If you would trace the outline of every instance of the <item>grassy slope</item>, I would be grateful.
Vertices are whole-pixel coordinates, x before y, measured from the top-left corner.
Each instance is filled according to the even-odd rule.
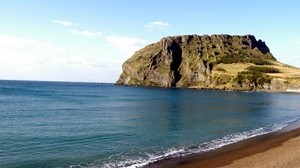
[[[270,61],[274,64],[272,65],[264,65],[264,67],[270,67],[279,69],[280,73],[268,73],[266,74],[270,76],[274,79],[280,79],[286,81],[290,84],[293,84],[300,85],[300,68],[293,67],[276,61]],[[228,75],[235,76],[239,73],[237,72],[246,71],[247,71],[247,68],[251,66],[258,66],[251,63],[242,63],[224,64],[222,63],[217,65],[217,68],[216,67],[214,71],[213,69],[213,75]],[[215,70],[218,69],[218,68],[223,69],[226,71]]]
[[[280,70],[280,73],[270,73],[267,75],[273,76],[271,77],[288,78],[300,78],[300,68],[293,67],[282,63],[273,61],[272,63],[275,65],[264,65],[264,66],[276,68]],[[226,72],[218,71],[214,71],[214,73],[221,74],[227,74],[236,75],[238,72],[245,71],[248,67],[253,66],[258,66],[251,63],[241,63],[225,64],[221,63],[223,64],[219,64],[216,66],[226,70]]]

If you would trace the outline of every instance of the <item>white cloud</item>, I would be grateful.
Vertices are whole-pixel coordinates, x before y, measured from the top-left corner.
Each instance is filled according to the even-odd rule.
[[[33,48],[45,50],[55,52],[64,52],[67,50],[63,47],[58,47],[54,45],[49,43],[43,42],[33,39],[29,39],[18,37],[11,36],[5,35],[0,35],[0,45],[3,46],[7,46],[17,48]]]
[[[1,59],[0,66],[0,72],[3,73],[3,67],[7,66],[18,71],[27,71],[24,69],[31,69],[37,65],[42,65],[47,64],[49,60],[53,58],[53,56],[60,56],[69,53],[65,51],[71,51],[63,47],[59,47],[49,43],[43,42],[37,40],[11,36],[5,35],[0,35],[0,61]],[[23,69],[24,66],[28,68]],[[8,71],[5,73],[9,73]]]
[[[74,49],[70,50],[63,47],[58,47],[49,43],[36,40],[10,36],[0,34],[0,79],[27,80],[68,81],[83,81],[106,82],[115,82],[121,72],[121,66],[124,61],[118,58],[99,56],[102,52],[101,49],[93,50],[94,52],[82,51],[82,48]]]
[[[86,30],[84,32],[83,30],[83,35],[89,37],[93,37],[98,36],[103,34],[99,32],[93,32]]]
[[[74,34],[82,34],[82,32],[78,30],[74,29],[70,29],[70,32]]]
[[[168,22],[156,21],[152,21],[154,22],[151,22],[143,26],[147,29],[150,30],[164,29],[170,26]]]
[[[69,26],[78,25],[78,23],[74,23],[69,21],[61,20],[53,20],[54,23],[62,26]]]
[[[113,46],[117,48],[121,51],[126,54],[131,54],[140,49],[146,45],[146,41],[144,40],[139,39],[130,37],[118,36],[108,36],[104,39],[106,39],[106,41],[113,45]]]
[[[94,32],[87,30],[82,31],[80,30],[74,29],[70,29],[70,32],[74,34],[81,35],[88,37],[94,38],[93,37],[101,36],[103,34],[100,32]]]
[[[99,36],[103,35],[102,34],[101,32],[95,32],[87,30],[82,30],[74,29],[74,26],[78,26],[80,24],[68,21],[58,20],[53,20],[54,23],[67,27],[71,27],[73,28],[69,29],[71,33],[84,36],[86,37],[90,37],[93,38]]]

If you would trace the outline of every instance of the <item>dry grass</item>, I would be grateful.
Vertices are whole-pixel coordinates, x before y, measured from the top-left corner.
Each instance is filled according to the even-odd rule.
[[[300,69],[298,68],[293,67],[289,66],[288,66],[285,64],[278,62],[274,62],[275,65],[269,66],[272,67],[276,68],[280,70],[280,73],[272,74],[267,74],[273,77],[286,78],[300,78]]]
[[[273,61],[274,65],[268,65],[268,67],[271,67],[276,68],[280,70],[280,73],[269,73],[268,75],[275,77],[284,78],[300,78],[300,70],[299,68],[291,67],[288,66],[279,62],[274,62]],[[217,67],[227,70],[224,72],[214,71],[214,73],[223,74],[228,74],[235,75],[239,72],[244,71],[246,71],[248,67],[256,65],[249,63],[236,63],[232,64],[218,64]],[[265,66],[267,66],[266,64]]]
[[[233,75],[237,75],[238,72],[245,71],[247,67],[252,66],[250,65],[254,65],[250,63],[240,63],[226,64],[220,63],[222,64],[218,64],[217,67],[221,68],[226,70],[226,72],[220,72],[214,71],[214,73],[223,74]]]

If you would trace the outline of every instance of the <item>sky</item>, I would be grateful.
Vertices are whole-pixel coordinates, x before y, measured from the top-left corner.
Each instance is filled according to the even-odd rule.
[[[166,36],[193,34],[203,35],[222,34],[239,35],[252,34],[258,39],[265,41],[274,56],[281,62],[300,67],[300,1],[296,0],[253,0],[249,1],[233,0],[153,0],[149,1],[137,0],[1,0],[0,5],[0,79],[9,80],[71,81],[84,82],[104,82],[115,83],[122,71],[122,63],[132,56],[134,52]]]

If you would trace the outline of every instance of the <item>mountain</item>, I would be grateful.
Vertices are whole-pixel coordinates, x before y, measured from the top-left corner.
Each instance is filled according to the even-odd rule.
[[[155,43],[149,45],[140,50],[135,52],[133,56],[125,62],[122,66],[123,71],[116,84],[121,85],[149,86],[164,87],[192,88],[207,89],[238,90],[275,90],[300,89],[300,69],[280,63],[276,59],[271,53],[265,42],[258,40],[252,35],[246,35],[242,36],[234,35],[205,35],[201,36],[197,35],[185,35],[181,36],[166,37]]]

